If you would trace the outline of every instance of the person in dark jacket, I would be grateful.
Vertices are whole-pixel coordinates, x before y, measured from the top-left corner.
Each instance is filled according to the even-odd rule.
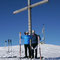
[[[28,36],[28,32],[23,33],[26,34],[20,38],[24,40],[24,44],[25,52],[25,57],[23,58],[28,58],[27,53],[27,47],[29,50],[29,58],[31,54],[30,47],[29,43],[31,42],[29,42],[31,38],[29,34]]]
[[[38,45],[38,40],[37,33],[36,35],[34,29],[32,32],[32,43],[31,41],[32,45],[32,49],[33,47],[32,52],[32,58],[34,58],[34,48],[35,50],[35,58],[37,58],[37,50],[36,46]]]

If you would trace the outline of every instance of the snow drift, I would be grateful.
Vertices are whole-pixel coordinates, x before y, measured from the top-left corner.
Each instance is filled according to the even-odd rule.
[[[41,50],[41,54],[44,58],[46,60],[60,60],[60,46],[53,45],[47,44],[40,44]],[[16,59],[17,60],[17,59],[20,55],[19,50],[20,48],[18,44],[17,46],[13,46],[11,47],[10,45],[9,49],[9,53],[8,51],[8,47],[0,47],[0,60],[5,60],[7,58],[7,60],[8,60],[8,56],[9,57],[11,57],[9,59],[11,60],[11,59],[14,60]],[[24,49],[24,45],[22,45],[21,48],[21,56],[24,57],[24,52],[25,54]],[[38,49],[38,57],[40,56],[39,53],[39,45],[37,49]],[[12,58],[13,57],[15,58]],[[38,59],[38,60],[39,60],[40,59]]]

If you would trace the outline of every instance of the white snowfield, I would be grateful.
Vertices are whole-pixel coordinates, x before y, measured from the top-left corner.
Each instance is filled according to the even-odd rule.
[[[44,57],[43,60],[60,60],[60,46],[57,46],[57,45],[50,45],[50,44],[40,44],[40,47],[41,47],[41,54]],[[12,47],[11,46],[9,47],[9,52],[8,52],[8,47],[0,47],[0,60],[19,60],[19,58],[18,57],[20,57],[20,53],[19,53],[20,51],[19,50],[20,48],[18,44],[17,46],[12,46]],[[24,57],[25,54],[25,52],[24,52],[24,45],[21,46],[21,57]],[[38,58],[41,55],[39,54],[39,44],[37,49],[38,49]],[[21,59],[21,60],[29,60],[29,59]],[[34,60],[40,60],[40,59],[34,59]],[[28,55],[30,55],[28,54]],[[28,53],[28,52],[27,52]]]

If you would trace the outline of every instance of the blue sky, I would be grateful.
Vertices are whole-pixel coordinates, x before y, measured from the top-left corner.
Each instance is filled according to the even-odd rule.
[[[19,44],[19,32],[23,33],[21,34],[24,35],[24,31],[28,31],[28,10],[22,12],[15,15],[13,15],[13,11],[20,9],[26,6],[27,6],[27,1],[29,0],[0,0],[0,46],[4,46],[4,41],[10,39],[12,39],[13,43],[13,45],[15,45]],[[40,35],[42,39],[42,28],[44,23],[45,25],[45,33],[46,43],[49,44],[60,45],[60,0],[49,0],[49,2],[42,5],[40,5],[36,7],[32,8],[32,29],[36,31],[36,33]],[[41,1],[42,0],[31,0],[31,4]]]

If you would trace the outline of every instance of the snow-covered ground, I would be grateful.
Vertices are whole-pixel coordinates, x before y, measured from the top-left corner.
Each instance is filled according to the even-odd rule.
[[[44,60],[60,60],[60,46],[53,45],[47,44],[40,44],[41,50],[41,54],[44,58]],[[0,47],[0,60],[19,60],[19,58],[18,58],[20,55],[19,51],[20,47],[18,46],[11,46],[13,47],[9,47],[10,49],[9,48],[10,53],[9,51],[8,53],[8,47]],[[21,48],[21,56],[24,57],[24,52],[25,54],[24,49],[24,45],[22,45]],[[38,58],[40,56],[39,51],[39,46],[38,49]],[[10,58],[12,57],[13,57],[15,58]],[[27,60],[29,59],[24,59]],[[35,59],[38,60],[40,59]],[[7,58],[8,56],[9,58]],[[24,60],[23,58],[22,60]],[[11,50],[11,48],[12,48],[12,49]]]

